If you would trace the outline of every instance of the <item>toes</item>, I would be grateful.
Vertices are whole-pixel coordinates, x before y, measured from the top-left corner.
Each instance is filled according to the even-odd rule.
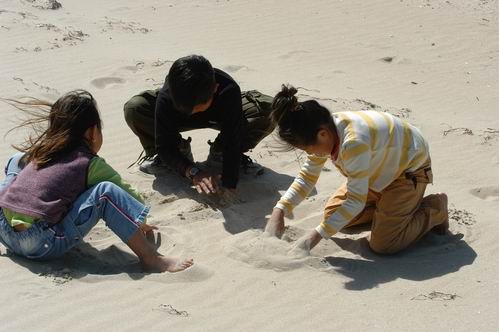
[[[189,259],[189,260],[184,261],[182,265],[185,268],[187,268],[193,265],[194,264],[193,259]]]
[[[171,269],[168,270],[171,272],[179,272],[184,270],[188,268],[194,264],[193,259],[190,259],[186,260],[182,260],[184,261],[179,260],[174,264],[173,265]]]

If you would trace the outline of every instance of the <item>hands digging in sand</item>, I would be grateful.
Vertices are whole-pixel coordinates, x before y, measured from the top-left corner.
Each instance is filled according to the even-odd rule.
[[[274,97],[272,116],[280,138],[292,149],[298,148],[308,153],[308,159],[292,184],[276,205],[264,231],[272,236],[280,237],[284,230],[284,217],[306,197],[316,184],[324,165],[329,159],[348,180],[332,196],[326,204],[323,219],[319,226],[297,241],[292,252],[301,251],[307,253],[319,243],[322,238],[328,238],[347,227],[369,223],[373,224],[369,243],[372,250],[380,254],[391,254],[407,248],[431,230],[441,234],[447,233],[449,227],[446,195],[442,193],[424,196],[426,186],[433,181],[428,144],[418,129],[401,119],[384,112],[366,111],[332,113],[314,100],[299,102],[295,95],[297,91],[294,87],[282,85],[282,90]]]
[[[147,90],[131,98],[124,106],[125,119],[129,127],[139,139],[146,156],[139,161],[141,172],[152,174],[158,174],[167,169],[174,171],[190,180],[198,192],[204,194],[212,194],[218,192],[219,186],[234,191],[237,186],[240,171],[261,170],[260,166],[244,153],[256,146],[264,138],[274,130],[270,117],[272,98],[254,90],[242,92],[236,81],[225,72],[212,66],[206,58],[198,55],[191,55],[178,59],[173,63],[165,80],[163,87],[157,90]],[[184,139],[180,133],[201,128],[209,128],[220,131],[214,142],[208,141],[210,148],[207,160],[201,164],[195,163],[191,149],[191,138]]]
[[[330,160],[348,180],[328,199],[321,224],[294,243],[291,254],[298,257],[306,255],[324,238],[328,238],[345,228],[362,224],[373,223],[369,244],[374,253],[391,254],[407,248],[431,230],[444,235],[449,229],[446,195],[442,193],[424,196],[426,186],[433,181],[428,144],[418,129],[401,119],[384,112],[369,111],[332,113],[314,100],[299,102],[294,87],[284,85],[274,99],[255,91],[241,93],[238,85],[228,74],[212,68],[208,60],[200,56],[187,56],[174,62],[161,90],[144,92],[125,103],[125,117],[130,128],[141,140],[146,156],[139,167],[143,172],[152,173],[165,168],[173,169],[190,180],[198,193],[234,197],[240,170],[254,167],[253,161],[243,153],[254,147],[276,127],[279,137],[289,149],[301,149],[309,155],[294,181],[275,207],[264,231],[272,236],[281,237],[285,228],[285,218],[313,189],[326,162]],[[158,272],[179,272],[193,265],[193,260],[162,256],[152,242],[157,227],[145,224],[149,210],[140,194],[124,181],[116,171],[97,155],[102,145],[101,119],[95,101],[90,93],[78,90],[67,93],[53,104],[34,99],[26,102],[8,101],[13,105],[36,117],[23,125],[48,124],[47,129],[35,139],[31,137],[8,162],[0,196],[0,239],[5,246],[18,255],[33,259],[46,259],[60,257],[78,243],[100,219],[137,255],[145,271]],[[210,144],[210,153],[204,167],[194,162],[190,147],[191,139],[183,139],[180,132],[199,128],[212,128],[221,131],[216,140]]]

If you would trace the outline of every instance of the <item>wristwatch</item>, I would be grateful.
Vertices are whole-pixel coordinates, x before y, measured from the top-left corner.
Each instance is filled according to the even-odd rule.
[[[200,172],[201,172],[201,170],[195,166],[194,166],[190,168],[188,174],[189,179],[193,180],[196,175]]]

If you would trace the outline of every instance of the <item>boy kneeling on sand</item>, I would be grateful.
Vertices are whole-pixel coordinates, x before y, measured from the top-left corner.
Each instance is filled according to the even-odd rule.
[[[176,170],[179,174],[191,180],[199,193],[216,193],[220,176],[223,187],[234,190],[237,185],[240,169],[260,168],[244,153],[256,146],[263,138],[273,131],[273,125],[269,117],[271,109],[272,98],[254,90],[242,92],[233,78],[221,70],[212,67],[208,60],[198,55],[191,55],[177,59],[172,65],[161,89],[145,91],[131,98],[124,106],[125,119],[129,127],[138,137],[145,151],[145,160],[141,161],[140,171],[151,174],[156,174],[166,167]],[[183,139],[180,133],[201,128],[210,128],[221,131],[211,146],[206,166],[210,168],[222,168],[221,174],[211,174],[194,162],[190,146],[190,139]]]

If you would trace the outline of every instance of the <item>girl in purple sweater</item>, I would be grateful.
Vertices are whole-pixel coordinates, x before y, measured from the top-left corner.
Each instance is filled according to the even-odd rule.
[[[146,225],[146,217],[149,211],[139,193],[124,182],[116,171],[97,155],[102,145],[101,119],[95,101],[90,93],[80,90],[67,93],[53,104],[37,100],[25,103],[13,101],[13,105],[33,116],[20,126],[33,126],[37,135],[30,136],[24,145],[15,148],[21,151],[10,159],[5,169],[6,178],[0,185],[0,241],[15,254],[32,259],[49,259],[61,256],[82,240],[96,224],[101,219],[137,255],[145,271],[156,272],[177,272],[187,268],[193,264],[192,259],[184,260],[160,255],[147,239],[145,235],[153,235],[154,226]]]

